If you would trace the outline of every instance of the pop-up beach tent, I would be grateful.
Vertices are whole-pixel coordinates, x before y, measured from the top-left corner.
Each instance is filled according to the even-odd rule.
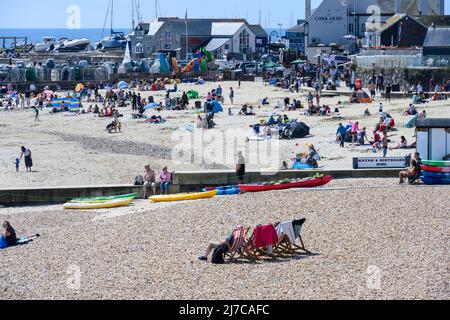
[[[118,89],[122,90],[129,89],[129,85],[124,81],[120,81],[118,84]]]

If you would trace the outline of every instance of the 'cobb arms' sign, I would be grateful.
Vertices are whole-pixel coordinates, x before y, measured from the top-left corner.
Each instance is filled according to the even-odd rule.
[[[356,169],[382,168],[403,169],[409,167],[411,159],[411,155],[406,157],[388,157],[384,158],[380,157],[363,157],[353,158],[353,168]]]
[[[328,22],[340,21],[343,21],[343,17],[341,16],[317,16],[319,17],[315,17],[316,22],[317,21]]]

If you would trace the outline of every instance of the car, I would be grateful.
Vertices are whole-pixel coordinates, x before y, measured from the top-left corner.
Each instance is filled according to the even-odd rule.
[[[242,70],[243,73],[256,73],[258,68],[258,67],[257,63],[253,62],[245,62],[237,64],[237,68],[238,70]]]

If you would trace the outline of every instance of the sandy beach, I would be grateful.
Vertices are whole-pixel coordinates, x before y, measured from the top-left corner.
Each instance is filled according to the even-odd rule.
[[[253,82],[243,82],[241,88],[237,89],[237,82],[221,82],[202,85],[180,84],[178,93],[171,96],[181,96],[182,91],[195,90],[201,94],[199,100],[204,101],[208,92],[222,85],[225,97],[224,112],[215,116],[216,128],[205,131],[204,143],[193,147],[194,155],[179,159],[176,149],[181,144],[185,150],[191,151],[191,145],[184,145],[184,140],[177,140],[179,136],[190,139],[197,115],[191,100],[190,110],[182,111],[145,112],[149,116],[159,114],[168,121],[160,125],[142,123],[131,117],[131,107],[119,110],[124,116],[121,120],[124,126],[121,133],[109,134],[105,129],[111,119],[102,119],[93,115],[51,114],[45,110],[40,113],[41,122],[35,122],[33,112],[27,110],[0,112],[0,134],[2,138],[2,147],[0,151],[0,187],[23,186],[46,186],[132,183],[135,176],[142,173],[143,166],[148,163],[158,171],[164,164],[174,171],[234,168],[234,155],[239,149],[246,151],[249,170],[264,167],[279,169],[282,162],[294,158],[296,153],[306,150],[305,143],[313,143],[323,158],[319,166],[330,169],[351,168],[353,156],[373,156],[370,146],[347,146],[342,150],[334,140],[338,122],[359,121],[361,127],[367,127],[368,137],[372,138],[372,131],[378,120],[378,105],[380,96],[374,104],[347,105],[341,108],[342,119],[330,116],[303,116],[304,110],[287,112],[274,108],[278,101],[282,103],[284,98],[299,99],[306,105],[305,93],[290,93],[284,90]],[[258,123],[260,119],[267,119],[272,113],[287,114],[289,118],[301,120],[311,127],[311,136],[303,139],[289,140],[254,141],[246,142],[246,137],[253,135],[250,125]],[[403,134],[409,143],[414,142],[414,129],[405,129],[403,125],[409,118],[400,114],[409,106],[410,99],[398,99],[384,105],[384,111],[390,113],[396,121],[398,131],[388,133],[394,147]],[[26,175],[22,161],[21,173],[16,174],[13,161],[19,154],[21,144],[33,150],[34,172]],[[428,117],[450,117],[450,102],[437,101],[416,106],[419,111],[426,110]],[[223,155],[211,154],[210,148],[230,141],[227,136],[231,133],[238,146],[225,152],[226,162]],[[257,116],[238,116],[239,108],[245,103],[254,106]],[[328,104],[333,110],[338,101],[348,101],[346,96],[321,98],[321,104]],[[157,102],[162,101],[165,91],[151,92],[140,92],[145,99],[152,94]],[[258,148],[263,150],[274,148],[271,156],[257,158]],[[409,154],[414,150],[392,150],[388,155],[401,156]],[[230,105],[228,95],[230,86],[235,89],[235,105]],[[263,97],[268,97],[271,105],[258,108]],[[370,117],[362,116],[366,107],[372,112]],[[228,116],[228,108],[232,109],[233,116]],[[83,102],[86,109],[90,104]]]
[[[2,263],[9,267],[1,269],[1,299],[227,299],[339,299],[449,299],[448,212],[450,200],[448,187],[409,186],[399,187],[396,179],[336,180],[325,189],[314,191],[296,190],[215,198],[185,203],[159,205],[141,201],[125,208],[84,212],[65,211],[59,206],[0,209],[0,217],[14,222],[18,235],[38,233],[42,236],[30,244],[0,251]],[[218,266],[196,260],[210,240],[218,241],[239,224],[250,226],[301,217],[307,218],[302,234],[306,247],[315,254],[253,263],[243,261]],[[73,281],[75,274],[79,275],[78,282]]]

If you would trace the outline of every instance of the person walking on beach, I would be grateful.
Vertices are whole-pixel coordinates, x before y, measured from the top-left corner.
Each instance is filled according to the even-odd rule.
[[[132,109],[133,111],[137,110],[137,96],[135,92],[133,92],[132,99]]]
[[[390,83],[389,82],[385,89],[385,93],[386,97],[385,96],[385,101],[389,101],[390,104],[391,100],[391,97],[392,87]]]
[[[246,171],[245,163],[245,159],[241,150],[238,153],[238,158],[236,166],[236,173],[238,180],[238,184],[242,184],[244,181],[244,179]]]
[[[35,117],[34,121],[38,121],[39,122],[40,121],[39,116],[39,109],[35,107]]]
[[[19,170],[20,164],[20,159],[18,158],[15,159],[15,165],[16,171],[18,174]]]
[[[347,132],[345,127],[344,127],[342,123],[339,123],[336,134],[337,134],[337,137],[340,142],[340,147],[343,148],[344,148],[346,132]]]
[[[388,138],[387,131],[383,131],[382,147],[383,155],[384,159],[387,155],[388,147]]]
[[[24,158],[26,169],[27,172],[31,172],[32,166],[33,166],[32,155],[31,150],[26,148],[23,145],[21,148],[21,153],[20,160],[21,160],[23,156]]]
[[[352,144],[353,145],[357,143],[357,139],[359,128],[359,122],[357,121],[351,123],[352,127],[351,125]]]
[[[229,96],[231,103],[232,106],[234,103],[234,91],[232,87],[230,87],[230,92]]]

